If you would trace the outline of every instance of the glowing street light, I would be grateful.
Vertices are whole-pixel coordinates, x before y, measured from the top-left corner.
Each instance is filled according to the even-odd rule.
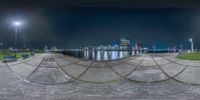
[[[16,57],[17,44],[17,35],[19,26],[21,26],[23,24],[19,21],[14,21],[16,22],[13,22],[14,27],[15,25],[15,55]]]
[[[189,42],[191,43],[191,51],[194,52],[193,45],[193,39],[191,38],[189,38]]]
[[[22,24],[18,21],[17,21],[13,23],[15,26],[20,26]]]

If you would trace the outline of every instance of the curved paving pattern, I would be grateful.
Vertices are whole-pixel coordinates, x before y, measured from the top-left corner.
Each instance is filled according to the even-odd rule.
[[[92,99],[92,97],[102,99],[102,97],[111,97],[115,99],[119,96],[126,97],[124,98],[134,97],[139,95],[143,95],[148,98],[152,98],[152,95],[159,97],[164,95],[167,99],[169,95],[175,95],[176,98],[182,97],[189,98],[192,93],[192,97],[197,97],[200,93],[200,67],[200,61],[191,61],[179,60],[174,58],[176,54],[151,54],[138,56],[134,56],[127,58],[118,60],[106,61],[86,61],[79,59],[58,54],[41,54],[25,60],[20,60],[16,62],[6,63],[0,62],[0,90],[1,88],[0,97],[5,99],[10,96],[11,100],[21,100],[21,96],[24,99],[28,98],[32,98],[42,100],[53,100],[59,98],[61,99],[66,97],[69,98],[75,98],[88,97]],[[151,84],[145,84],[147,83],[153,83]],[[97,83],[99,84],[92,84]]]
[[[41,55],[38,55],[32,58],[26,60],[9,63],[7,64],[9,69],[17,75],[23,79],[28,82],[32,82],[42,84],[57,84],[69,82],[71,79],[85,82],[96,83],[104,83],[111,82],[123,79],[127,79],[131,81],[146,83],[153,83],[165,81],[172,79],[173,80],[189,84],[200,84],[199,77],[200,74],[198,73],[200,70],[198,67],[199,62],[195,61],[187,61],[179,60],[174,58],[175,54],[173,56],[172,54],[168,55],[167,54],[163,55],[153,54],[155,55],[149,55],[135,56],[123,59],[110,61],[86,61],[79,59],[58,54],[45,54]],[[2,62],[1,65],[6,66]],[[184,77],[190,77],[187,79]]]

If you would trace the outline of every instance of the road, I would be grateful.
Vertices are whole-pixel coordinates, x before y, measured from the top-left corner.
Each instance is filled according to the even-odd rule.
[[[200,61],[193,61],[181,60],[174,58],[177,55],[173,53],[159,54],[146,54],[138,56],[130,56],[132,57],[117,60],[103,61],[86,61],[79,59],[59,54],[43,53],[45,54],[38,54],[33,57],[23,60],[19,60],[16,62],[4,63],[0,62],[0,100],[67,100],[65,99],[75,100],[79,99],[84,100],[103,100],[145,99],[149,100],[162,99],[166,100],[167,99],[183,100],[198,99],[200,92]]]

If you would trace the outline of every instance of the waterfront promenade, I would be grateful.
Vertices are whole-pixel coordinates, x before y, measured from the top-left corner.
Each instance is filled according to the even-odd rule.
[[[176,99],[177,100],[192,100],[199,98],[200,90],[200,61],[193,61],[181,60],[174,58],[177,54],[175,53],[151,54],[144,54],[121,59],[117,60],[103,61],[94,61],[90,60],[86,61],[80,59],[62,55],[60,54],[45,53],[43,54],[38,54],[33,57],[25,60],[19,60],[16,62],[4,63],[0,62],[0,100],[64,100],[68,99],[73,100],[116,100],[147,99],[153,100],[157,99],[170,100]]]

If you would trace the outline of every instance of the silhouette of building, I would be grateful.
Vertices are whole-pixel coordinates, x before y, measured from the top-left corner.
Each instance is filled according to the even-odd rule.
[[[120,49],[129,49],[130,47],[130,39],[129,39],[122,37],[120,40]]]
[[[142,43],[140,42],[136,42],[135,47],[135,49],[142,49]]]

